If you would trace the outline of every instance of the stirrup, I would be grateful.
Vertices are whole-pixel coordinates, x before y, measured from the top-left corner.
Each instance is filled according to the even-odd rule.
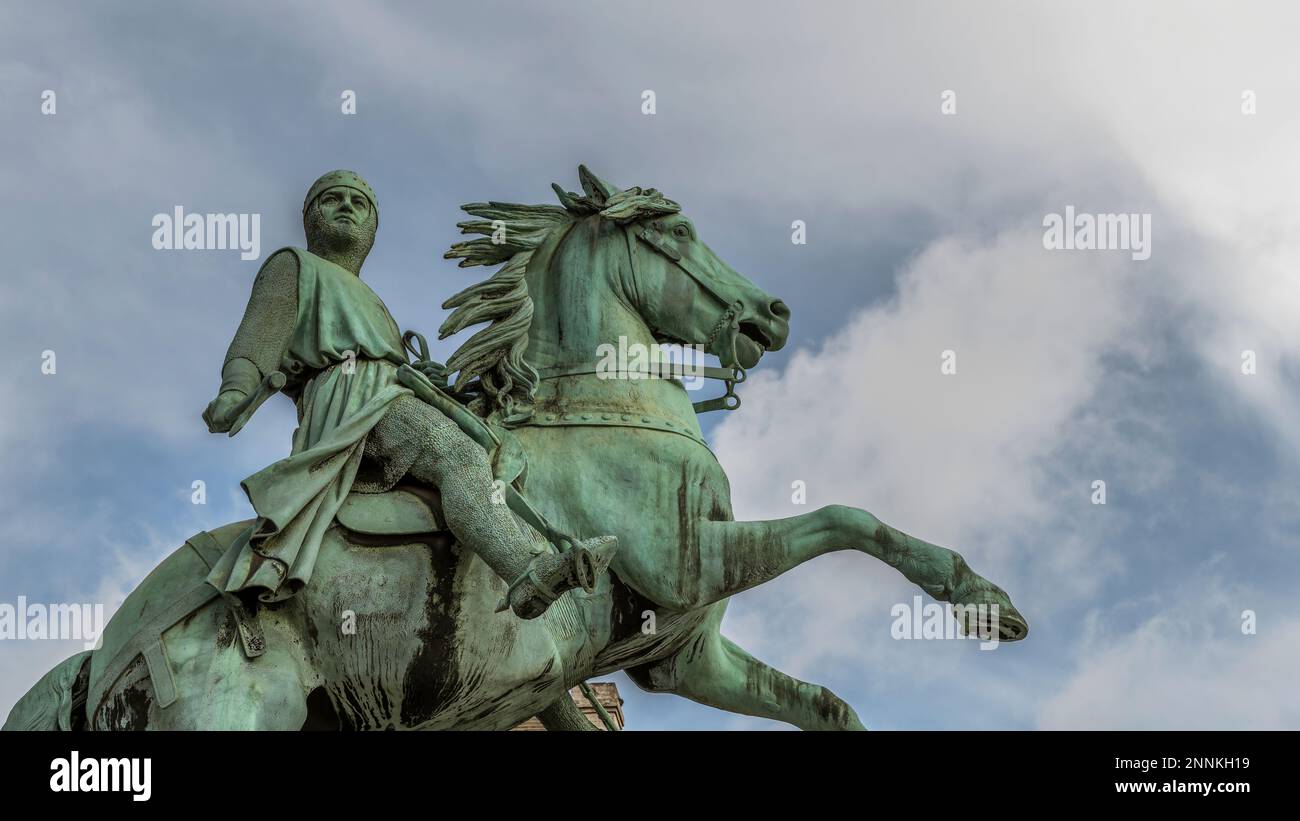
[[[508,585],[507,592],[495,610],[496,614],[511,608],[511,600],[516,589],[525,581],[532,581],[539,596],[548,607],[559,598],[549,585],[544,584],[537,576],[537,570],[536,565],[538,560],[553,554],[537,554],[530,560],[527,568],[515,581]]]

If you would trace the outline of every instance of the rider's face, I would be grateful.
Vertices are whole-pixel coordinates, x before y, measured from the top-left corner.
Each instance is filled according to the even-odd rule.
[[[335,186],[322,193],[318,198],[325,223],[358,226],[364,225],[370,216],[371,204],[365,195],[354,189],[342,186]]]
[[[372,202],[361,192],[345,186],[334,186],[320,193],[304,216],[304,227],[308,242],[308,249],[314,252],[356,257],[357,267],[372,247],[377,225],[377,215]]]

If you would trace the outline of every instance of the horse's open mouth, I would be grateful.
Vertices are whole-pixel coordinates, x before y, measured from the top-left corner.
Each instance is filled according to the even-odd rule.
[[[738,327],[739,333],[756,343],[764,350],[770,350],[773,344],[771,338],[758,326],[752,322],[742,321]]]
[[[743,368],[748,369],[754,367],[771,345],[770,337],[754,324],[749,322],[741,322],[738,327],[738,332],[735,342],[736,364]]]

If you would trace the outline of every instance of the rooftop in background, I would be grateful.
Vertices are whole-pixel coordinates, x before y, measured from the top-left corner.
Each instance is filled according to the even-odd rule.
[[[601,704],[611,716],[619,730],[624,729],[623,701],[619,695],[616,684],[612,682],[592,682],[590,686]],[[594,726],[601,730],[605,728],[595,708],[582,693],[578,686],[570,689],[570,695]],[[530,731],[540,731],[545,729],[538,718],[533,717],[517,726],[513,730]]]

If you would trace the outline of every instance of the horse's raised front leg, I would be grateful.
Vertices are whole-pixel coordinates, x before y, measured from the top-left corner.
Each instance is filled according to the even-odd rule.
[[[834,504],[803,515],[776,520],[748,522],[703,521],[694,523],[683,535],[684,543],[665,560],[677,564],[676,573],[659,573],[660,589],[641,591],[661,605],[681,610],[703,607],[770,580],[817,556],[840,550],[858,550],[886,562],[938,600],[966,606],[979,605],[980,637],[991,627],[989,616],[996,612],[1000,640],[1011,641],[1023,638],[1029,627],[1002,589],[975,573],[957,552],[917,539],[883,523],[864,510]],[[955,612],[960,621],[966,613]]]
[[[852,708],[827,688],[796,679],[760,661],[719,633],[719,627],[726,601],[713,606],[708,619],[697,628],[696,635],[676,654],[666,659],[625,671],[638,686],[652,692],[669,692],[721,710],[785,722],[805,730],[866,730]]]

